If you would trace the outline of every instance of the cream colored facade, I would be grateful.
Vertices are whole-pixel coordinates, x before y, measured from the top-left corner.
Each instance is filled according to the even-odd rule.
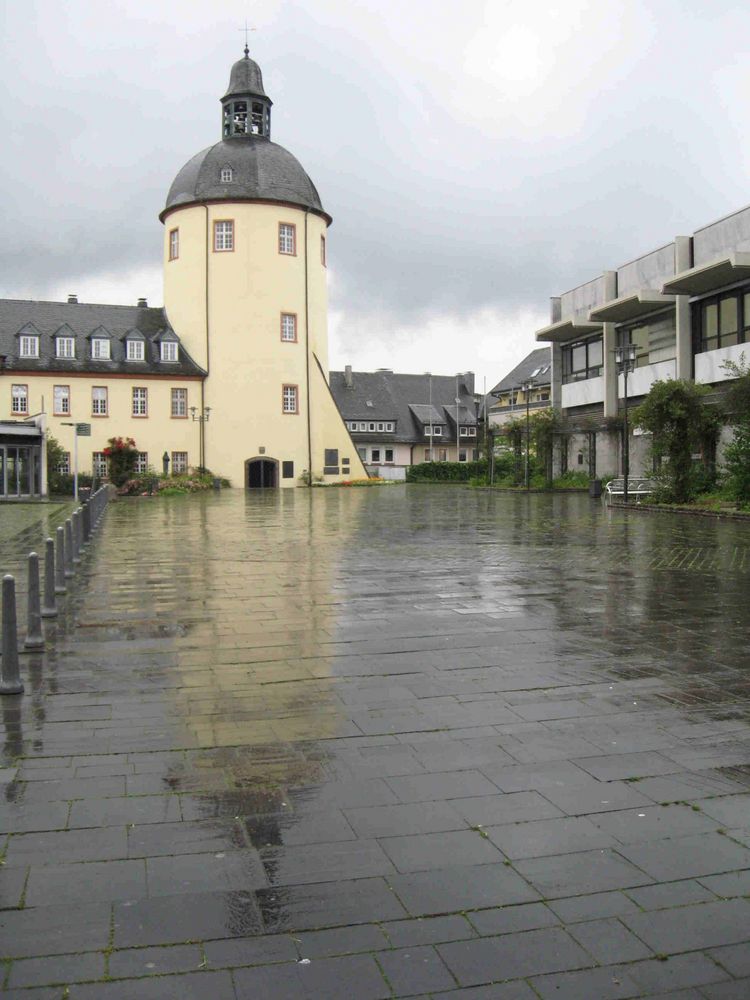
[[[246,463],[258,459],[279,463],[278,486],[297,486],[310,470],[313,480],[334,481],[367,475],[327,386],[327,314],[326,219],[294,206],[243,201],[223,202],[174,208],[164,214],[164,306],[171,325],[194,360],[210,373],[205,381],[203,405],[211,409],[205,428],[205,465],[239,485],[247,480]],[[215,223],[232,222],[232,250],[215,250]],[[279,253],[279,225],[295,227],[295,253]],[[282,339],[282,316],[294,317],[295,341]],[[284,412],[284,387],[293,387],[296,393],[296,412]],[[338,451],[337,474],[326,474],[326,450]],[[294,475],[283,476],[284,464],[292,462]]]
[[[70,456],[70,470],[73,471],[74,430],[70,423],[89,423],[92,436],[78,436],[78,471],[85,473],[93,472],[93,454],[103,452],[112,437],[133,437],[144,463],[161,472],[164,451],[170,457],[170,471],[176,454],[190,466],[197,466],[199,459],[199,424],[190,419],[189,406],[200,405],[201,379],[140,374],[133,377],[92,375],[88,373],[54,372],[47,373],[14,371],[3,380],[9,397],[15,384],[27,386],[28,414],[46,413],[47,431]],[[94,388],[106,390],[107,415],[91,412]],[[146,416],[133,416],[133,389],[146,390]],[[67,389],[69,413],[55,412],[56,386]],[[185,417],[172,417],[173,389],[180,390],[180,410],[184,401]],[[8,413],[11,419],[23,419],[24,414]],[[138,393],[138,408],[142,406],[143,395]]]
[[[73,422],[91,424],[91,436],[78,437],[78,471],[91,472],[111,437],[132,437],[140,454],[139,467],[161,469],[165,451],[172,471],[203,466],[239,487],[290,487],[313,481],[332,482],[368,476],[328,385],[327,306],[327,230],[330,222],[313,184],[293,155],[270,140],[270,99],[264,92],[261,71],[245,49],[245,57],[232,66],[229,89],[222,101],[221,141],[189,160],[173,180],[161,218],[164,224],[164,309],[148,307],[144,299],[136,307],[97,306],[70,296],[67,304],[5,300],[0,303],[0,387],[10,417],[17,421],[44,411],[51,434],[73,458]],[[93,404],[93,391],[106,395],[106,412]]]
[[[164,225],[164,303],[168,322],[193,360],[207,372],[199,412],[205,413],[203,464],[236,484],[291,487],[310,481],[334,482],[368,475],[331,395],[328,382],[327,301],[327,231],[330,220],[310,179],[290,152],[270,141],[270,99],[264,90],[261,71],[245,49],[245,57],[232,66],[229,88],[222,100],[222,140],[189,160],[173,180],[161,218]]]

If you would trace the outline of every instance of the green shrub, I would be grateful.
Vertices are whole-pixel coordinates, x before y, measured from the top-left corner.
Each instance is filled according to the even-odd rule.
[[[558,489],[579,489],[588,487],[590,480],[589,475],[584,472],[576,470],[569,470],[553,480],[553,488]]]
[[[427,462],[409,467],[406,471],[406,482],[468,482],[473,478],[483,477],[486,481],[487,467],[486,459],[473,462]]]

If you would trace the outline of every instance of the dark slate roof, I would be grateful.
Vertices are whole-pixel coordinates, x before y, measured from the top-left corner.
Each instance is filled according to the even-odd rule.
[[[159,343],[163,332],[172,331],[163,308],[24,300],[0,299],[0,355],[5,355],[5,370],[68,372],[100,374],[126,373],[133,376],[144,373],[178,376],[207,374],[180,345],[177,362],[161,362]],[[23,329],[25,333],[40,335],[40,358],[19,358],[20,343],[17,334]],[[144,362],[125,361],[125,338],[128,332],[146,341]],[[75,359],[55,358],[54,336],[64,327],[62,334],[75,336]],[[91,336],[94,331],[99,336],[110,333],[111,360],[91,359]]]
[[[551,384],[551,347],[542,347],[534,350],[497,384],[488,394],[487,405],[492,406],[496,401],[493,394],[520,387],[525,380],[530,380],[539,386],[545,386]]]
[[[261,136],[236,136],[222,140],[197,154],[184,165],[175,178],[169,190],[162,218],[167,210],[176,206],[211,200],[265,200],[295,204],[326,215],[315,186],[296,158],[284,148]],[[221,169],[228,166],[232,168],[234,177],[232,182],[222,183],[220,179]]]
[[[230,74],[230,79],[227,91],[222,100],[226,100],[230,96],[248,94],[263,97],[270,100],[264,90],[263,85],[262,74],[259,65],[247,55],[233,64]]]
[[[331,371],[330,376],[330,388],[343,419],[365,421],[396,421],[395,434],[388,434],[388,439],[400,442],[423,442],[422,425],[430,422],[430,379],[425,375],[400,374],[387,371],[377,371],[373,373],[351,372],[352,388],[346,385],[345,371]],[[433,376],[431,398],[435,422],[454,429],[456,409],[456,376]],[[477,423],[476,406],[473,390],[473,375],[459,377],[459,416],[461,424],[472,425]],[[383,438],[382,431],[377,438]]]

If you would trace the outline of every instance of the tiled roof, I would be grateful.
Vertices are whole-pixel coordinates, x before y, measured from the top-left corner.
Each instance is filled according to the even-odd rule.
[[[199,376],[207,374],[180,345],[177,362],[161,362],[159,345],[162,334],[169,333],[174,336],[163,308],[5,299],[0,299],[0,355],[5,355],[4,368],[8,371],[108,374],[125,373],[135,376],[145,373],[175,376]],[[145,341],[144,361],[125,361],[125,340],[128,333]],[[20,358],[20,332],[39,335],[39,358]],[[104,338],[109,334],[111,351],[110,360],[91,359],[91,334]],[[54,339],[56,334],[75,337],[75,358],[56,358]]]
[[[547,386],[551,384],[551,348],[543,347],[534,350],[528,355],[490,391],[487,402],[488,407],[496,402],[494,394],[515,388],[519,388],[522,383],[528,380],[532,381],[538,386]]]
[[[401,374],[385,371],[351,373],[352,387],[346,386],[346,372],[333,371],[329,373],[331,391],[344,420],[375,421],[396,421],[395,433],[387,439],[402,442],[423,441],[422,425],[430,422],[430,401],[432,405],[433,422],[455,427],[456,405],[456,376],[432,376],[430,390],[430,378],[425,375]],[[473,375],[459,376],[459,416],[461,424],[474,425],[477,421],[477,410],[473,390]]]

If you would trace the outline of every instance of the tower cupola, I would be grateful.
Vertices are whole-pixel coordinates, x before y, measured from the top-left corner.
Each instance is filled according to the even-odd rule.
[[[232,65],[227,93],[221,98],[222,108],[222,135],[223,139],[238,138],[270,138],[270,117],[272,102],[264,90],[261,70],[258,64],[249,57],[249,50],[247,45],[244,50],[244,57]]]

